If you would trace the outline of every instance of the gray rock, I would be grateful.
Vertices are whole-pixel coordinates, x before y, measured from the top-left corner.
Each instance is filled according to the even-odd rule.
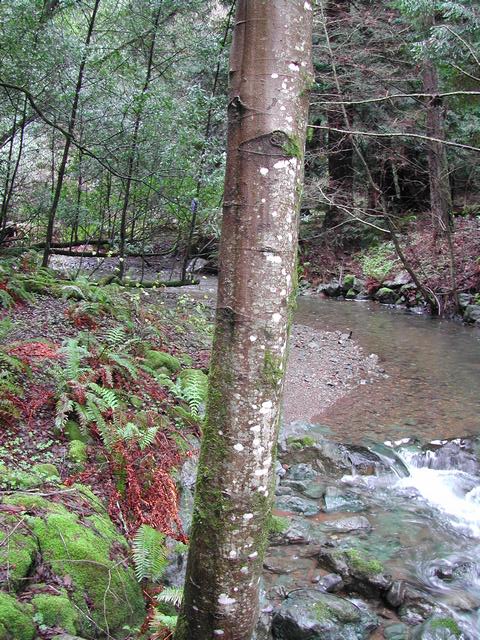
[[[318,581],[317,585],[320,589],[330,593],[334,593],[341,590],[344,585],[342,578],[337,574],[331,573],[324,576]]]
[[[364,509],[363,503],[352,493],[339,488],[337,487],[331,486],[326,489],[324,498],[325,504],[325,512],[358,512]]]
[[[380,562],[368,557],[358,549],[343,549],[323,547],[318,555],[319,562],[322,567],[332,571],[341,576],[346,586],[347,590],[353,590],[358,593],[377,596],[383,594],[389,590],[392,584],[392,579],[384,573],[383,567]]]
[[[466,306],[464,313],[464,320],[469,323],[480,323],[480,305],[474,304],[470,304]]]
[[[458,299],[459,305],[461,309],[464,309],[473,302],[473,295],[468,293],[461,293],[459,294],[458,295]]]
[[[275,505],[278,510],[297,513],[307,516],[312,516],[318,514],[320,510],[319,506],[315,502],[295,496],[280,496],[275,500]]]
[[[323,498],[326,490],[325,484],[317,481],[311,481],[303,491],[303,494],[307,497],[313,499],[318,500]]]
[[[372,529],[371,525],[367,518],[363,516],[356,516],[349,518],[344,518],[334,521],[330,521],[323,524],[329,530],[337,532],[345,532],[368,531]]]
[[[383,286],[385,287],[392,288],[401,287],[407,285],[411,282],[411,276],[405,269],[397,274],[394,278],[384,281]]]
[[[385,640],[409,640],[409,627],[402,623],[396,623],[386,626],[384,629],[384,634]]]
[[[290,487],[281,485],[276,488],[275,493],[276,496],[280,496],[291,495],[293,494],[293,489]]]
[[[307,483],[297,480],[292,480],[286,479],[282,481],[281,485],[289,488],[293,491],[295,491],[303,493],[307,488]]]
[[[398,297],[397,293],[389,287],[383,286],[375,293],[374,298],[379,302],[383,304],[395,304]]]
[[[467,640],[466,636],[462,633],[460,628],[456,622],[450,617],[433,617],[414,629],[413,634],[413,640],[459,640],[460,638],[463,640]]]
[[[401,620],[408,625],[415,625],[421,623],[436,613],[444,613],[448,615],[448,610],[437,602],[427,593],[407,582],[403,580],[396,580],[392,585],[386,595],[386,599],[389,604],[398,609]]]
[[[374,615],[361,609],[347,600],[334,595],[311,590],[297,590],[284,600],[280,608],[273,616],[272,628],[274,637],[278,640],[366,640],[369,636],[371,631],[377,627],[378,621]]]
[[[342,292],[342,288],[338,280],[332,280],[331,282],[322,284],[319,285],[316,290],[317,293],[322,293],[330,297],[334,297],[340,295]]]
[[[317,476],[318,472],[314,470],[310,464],[305,463],[301,463],[292,466],[287,470],[286,479],[297,481],[311,480]]]

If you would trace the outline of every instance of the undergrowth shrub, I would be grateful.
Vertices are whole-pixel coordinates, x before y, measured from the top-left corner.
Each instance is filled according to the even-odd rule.
[[[372,278],[381,283],[398,263],[395,253],[393,243],[387,242],[370,248],[364,253],[360,260],[363,272],[365,276]]]

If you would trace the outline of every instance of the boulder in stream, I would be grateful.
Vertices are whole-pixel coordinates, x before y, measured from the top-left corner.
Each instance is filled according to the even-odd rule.
[[[377,628],[378,622],[375,615],[344,598],[314,590],[301,589],[292,593],[285,599],[280,608],[274,615],[272,625],[273,637],[278,640],[366,640],[373,629]]]

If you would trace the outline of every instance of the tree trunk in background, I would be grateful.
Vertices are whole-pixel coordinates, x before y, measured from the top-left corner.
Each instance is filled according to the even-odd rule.
[[[429,172],[430,194],[430,207],[435,234],[447,232],[451,225],[452,205],[448,162],[445,145],[441,143],[431,141],[427,143]],[[427,98],[426,113],[426,134],[430,137],[444,140],[445,136],[443,107],[441,97]],[[423,87],[425,93],[438,94],[439,90],[438,73],[433,63],[429,60],[425,60],[423,68]]]
[[[324,229],[329,229],[341,223],[348,217],[344,209],[352,209],[354,204],[353,185],[353,157],[354,151],[350,136],[329,129],[328,134],[328,197],[334,202],[328,207],[324,222]],[[338,32],[347,16],[350,10],[350,0],[328,0],[326,9],[327,28],[331,44],[334,45]],[[328,126],[334,128],[347,129],[351,128],[351,118],[346,122],[345,113],[340,105],[328,107],[327,116]],[[334,85],[331,91],[337,100],[342,99],[342,95],[338,94],[337,89]]]
[[[258,590],[274,488],[275,455],[291,307],[295,297],[295,266],[299,204],[303,177],[303,159],[308,108],[308,90],[312,77],[310,68],[312,5],[304,0],[238,0],[233,44],[231,53],[227,160],[215,334],[210,374],[210,384],[199,465],[184,601],[174,640],[249,640],[258,617]]]
[[[88,53],[100,0],[96,0],[89,21],[87,35],[78,73],[73,102],[68,125],[68,137],[66,137],[61,161],[57,177],[52,203],[49,214],[46,236],[45,247],[43,255],[42,266],[47,268],[49,259],[51,243],[52,243],[55,219],[59,203],[68,161],[71,142],[74,135],[80,96],[82,90],[84,74]]]

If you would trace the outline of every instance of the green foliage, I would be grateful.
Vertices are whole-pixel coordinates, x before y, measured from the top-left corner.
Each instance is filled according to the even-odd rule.
[[[202,407],[206,401],[208,389],[208,376],[202,370],[196,369],[184,369],[179,375],[175,386],[175,390],[178,397],[184,400],[188,403],[191,412],[194,417],[199,417]]]
[[[141,525],[134,537],[132,546],[133,550],[133,557],[135,568],[135,574],[138,581],[145,579],[155,582],[159,580],[163,573],[167,564],[165,542],[165,538],[164,534],[147,525]]]
[[[271,515],[268,524],[268,529],[270,534],[279,534],[283,533],[287,530],[289,526],[289,522],[288,518],[279,516]]]
[[[364,274],[369,277],[373,278],[379,282],[383,281],[398,263],[398,259],[394,257],[395,251],[392,243],[388,242],[371,248],[364,254],[360,261]]]
[[[161,593],[156,596],[157,602],[169,604],[177,608],[181,605],[183,597],[183,588],[175,587],[164,587]]]

